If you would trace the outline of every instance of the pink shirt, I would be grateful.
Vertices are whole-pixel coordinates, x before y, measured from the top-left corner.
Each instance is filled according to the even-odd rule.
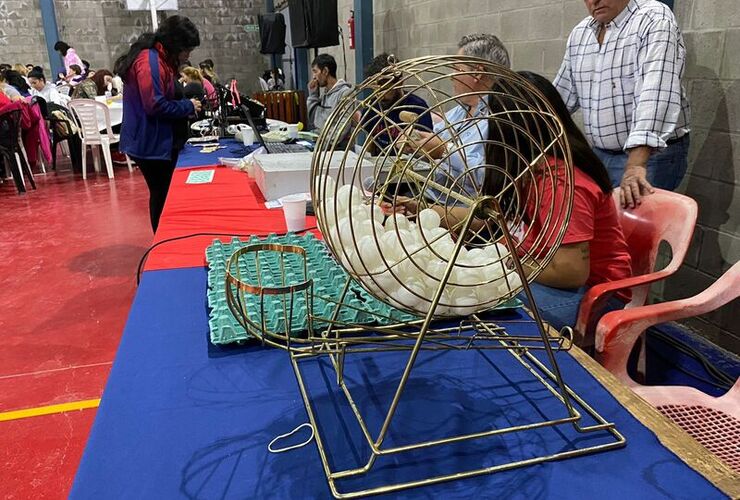
[[[76,53],[76,52],[73,48],[69,48],[64,58],[64,65],[68,76],[71,73],[70,66],[75,64],[79,65],[84,72],[84,65],[80,57]]]

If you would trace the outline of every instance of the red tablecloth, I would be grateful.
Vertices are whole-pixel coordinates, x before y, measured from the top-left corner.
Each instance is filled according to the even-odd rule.
[[[230,235],[265,235],[269,233],[284,233],[286,229],[282,209],[265,209],[264,199],[255,182],[245,173],[221,166],[210,166],[197,169],[179,169],[175,171],[164,210],[154,240],[154,244],[170,239],[200,233],[224,233]],[[163,243],[151,251],[143,270],[155,270],[202,266],[206,265],[204,251],[217,236],[197,236]],[[214,181],[204,184],[185,184],[190,171],[200,169],[215,169]],[[315,217],[308,216],[307,227],[316,226]],[[225,235],[222,240],[230,240]]]

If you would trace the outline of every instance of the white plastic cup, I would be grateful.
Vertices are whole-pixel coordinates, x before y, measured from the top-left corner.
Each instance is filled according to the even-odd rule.
[[[306,228],[306,199],[305,194],[292,194],[280,198],[283,208],[286,225],[289,232],[295,232],[303,230]]]
[[[298,125],[296,124],[289,124],[287,125],[287,129],[288,137],[291,139],[297,139],[298,137]]]
[[[242,130],[242,135],[243,145],[246,146],[251,146],[255,141],[255,136],[254,132],[251,128],[247,128]]]

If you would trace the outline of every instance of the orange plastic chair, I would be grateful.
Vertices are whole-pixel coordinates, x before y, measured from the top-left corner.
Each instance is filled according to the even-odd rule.
[[[690,243],[696,222],[698,210],[696,201],[684,195],[659,189],[643,199],[641,205],[633,209],[623,209],[619,202],[620,189],[616,188],[612,194],[618,211],[621,225],[632,261],[632,277],[621,280],[595,285],[587,291],[581,302],[575,327],[578,344],[589,349],[593,344],[593,333],[604,306],[612,295],[621,292],[631,296],[630,302],[626,304],[625,309],[643,306],[646,302],[651,284],[672,275],[682,264]],[[660,270],[654,269],[660,242],[665,240],[671,247],[672,259],[666,267]]]
[[[694,388],[681,386],[641,386],[627,374],[627,364],[630,352],[636,341],[647,328],[660,323],[679,320],[711,312],[740,296],[740,262],[738,262],[711,286],[694,297],[605,314],[598,324],[596,331],[596,358],[602,365],[665,415],[675,422],[710,451],[740,474],[740,378],[726,394],[718,398],[710,396]]]

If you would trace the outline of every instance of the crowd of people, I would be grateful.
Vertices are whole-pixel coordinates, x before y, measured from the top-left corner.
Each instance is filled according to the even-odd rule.
[[[682,36],[670,9],[655,0],[585,0],[589,14],[570,34],[562,64],[553,82],[532,72],[518,72],[547,99],[564,127],[575,165],[573,206],[570,225],[550,265],[536,277],[534,292],[544,317],[556,327],[574,324],[579,301],[589,286],[630,276],[630,258],[612,200],[612,188],[620,187],[623,206],[634,207],[656,187],[674,190],[685,174],[689,139],[689,109],[681,79],[686,61]],[[197,69],[188,61],[191,51],[201,43],[197,27],[186,17],[173,16],[165,20],[156,32],[142,34],[110,72],[104,69],[91,70],[69,45],[60,41],[56,47],[64,58],[66,72],[55,85],[46,80],[41,69],[33,65],[2,67],[0,89],[12,101],[35,95],[63,107],[67,96],[58,85],[73,87],[72,99],[122,91],[125,119],[121,128],[121,151],[129,155],[141,169],[150,191],[151,225],[156,230],[180,149],[187,138],[186,119],[198,114],[204,104],[215,99],[215,87],[219,82],[211,60],[202,61]],[[492,195],[501,183],[492,169],[477,167],[496,162],[497,150],[485,144],[525,143],[520,136],[530,118],[523,116],[508,129],[489,121],[502,100],[482,98],[493,90],[505,94],[506,90],[473,64],[452,82],[457,104],[436,124],[423,98],[397,89],[385,94],[378,104],[385,117],[380,121],[377,109],[369,109],[355,118],[373,137],[380,150],[392,142],[439,161],[440,185],[453,178],[465,191]],[[310,129],[321,131],[335,106],[353,90],[349,83],[337,77],[337,63],[331,55],[321,53],[312,61],[307,103]],[[493,34],[472,34],[461,37],[457,54],[473,56],[507,68],[512,65],[506,47]],[[444,193],[429,188],[425,197],[440,213],[450,227],[465,217],[466,208],[446,199]],[[388,127],[388,121],[401,125],[400,110],[412,110],[418,117],[414,134],[398,138],[400,127]],[[418,208],[414,199],[401,200],[385,209],[413,216]],[[366,69],[368,76],[378,75],[389,63],[387,54],[379,54]],[[465,155],[443,155],[453,135],[465,144]],[[545,215],[530,205],[525,218],[532,227],[544,224]],[[285,85],[277,70],[264,75],[274,90]],[[580,109],[585,127],[579,129],[570,115]],[[531,160],[537,152],[523,149],[520,154]],[[508,178],[518,178],[518,172],[511,171]]]
[[[63,41],[59,41],[53,46],[62,58],[65,70],[56,75],[55,81],[48,80],[42,67],[34,64],[0,64],[0,113],[10,110],[4,107],[11,104],[23,111],[25,117],[22,121],[24,145],[31,169],[36,168],[39,147],[46,153],[45,145],[51,140],[45,133],[57,134],[69,143],[73,167],[80,166],[80,137],[69,109],[69,103],[76,99],[93,99],[100,96],[124,96],[124,81],[130,81],[124,55],[116,63],[112,71],[106,68],[92,68],[89,62],[81,58],[73,47]],[[215,86],[220,83],[212,59],[205,59],[195,68],[187,57],[175,64],[174,74],[179,75],[171,82],[176,89],[176,95],[199,102],[198,111],[203,103],[212,107],[218,106]],[[138,156],[132,155],[145,176],[153,192],[152,211],[152,226],[155,228],[169,181],[155,178],[155,174],[147,166],[147,156],[133,149]],[[112,151],[113,162],[126,163],[124,152],[128,141],[124,140],[120,151]],[[42,126],[45,119],[54,118],[51,132]],[[175,25],[184,23],[183,18],[174,17],[170,23],[170,30]],[[182,136],[187,137],[186,123],[176,126]],[[169,35],[166,43],[161,49],[167,51],[173,43]],[[114,125],[113,132],[120,133],[122,125]],[[184,144],[184,139],[175,142],[176,148]],[[169,59],[163,69],[172,67]],[[140,87],[135,84],[130,90],[135,91]],[[129,118],[126,122],[133,123],[135,119]],[[39,98],[44,104],[38,104]],[[130,117],[136,116],[129,112]]]

